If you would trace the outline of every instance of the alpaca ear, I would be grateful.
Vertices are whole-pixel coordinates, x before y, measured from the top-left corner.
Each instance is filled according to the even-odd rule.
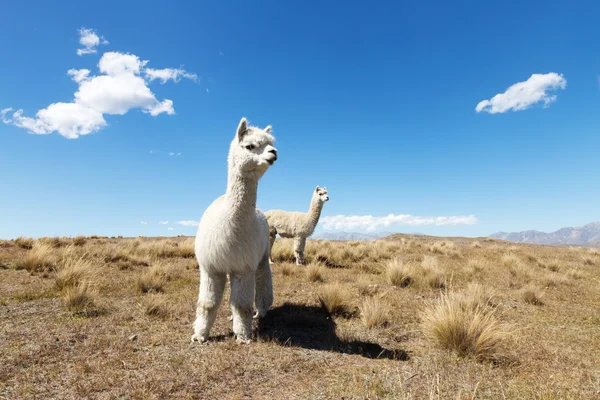
[[[241,119],[237,129],[237,135],[238,141],[241,141],[246,134],[248,129],[247,125],[247,121],[245,117],[241,117],[243,118]]]
[[[271,125],[268,125],[264,130],[264,132],[269,133],[270,133],[272,129]]]
[[[319,190],[319,186],[317,184],[315,191],[318,191]]]

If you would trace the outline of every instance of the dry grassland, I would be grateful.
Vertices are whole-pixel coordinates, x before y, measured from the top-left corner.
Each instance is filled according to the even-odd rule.
[[[192,238],[114,238],[92,237],[0,240],[0,398],[202,399],[522,399],[600,398],[600,251],[516,244],[494,240],[397,235],[373,242],[308,241],[306,266],[293,265],[292,241],[278,239],[272,257],[275,303],[265,319],[255,323],[253,344],[246,346],[236,344],[232,337],[229,308],[223,303],[208,344],[190,344],[199,280]]]

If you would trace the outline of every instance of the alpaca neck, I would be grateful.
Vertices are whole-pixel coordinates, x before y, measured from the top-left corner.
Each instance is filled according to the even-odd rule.
[[[228,178],[228,182],[226,194],[226,198],[230,211],[228,216],[235,218],[241,216],[245,216],[250,217],[254,215],[256,210],[257,190],[258,181],[252,178],[253,177],[244,176],[238,171],[229,171]]]
[[[319,201],[318,197],[314,197],[311,201],[310,207],[308,212],[307,214],[308,220],[313,230],[316,225],[317,225],[323,206],[324,203]]]

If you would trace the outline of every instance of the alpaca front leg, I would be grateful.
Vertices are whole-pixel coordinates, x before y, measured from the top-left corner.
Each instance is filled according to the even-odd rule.
[[[231,287],[230,302],[233,318],[233,329],[237,342],[247,344],[251,342],[252,324],[252,312],[255,288],[255,272],[242,275],[230,275],[230,281]]]
[[[196,319],[194,323],[194,333],[191,339],[193,343],[195,341],[204,342],[208,339],[210,330],[215,320],[218,309],[222,299],[226,280],[226,274],[210,274],[201,267],[200,287],[196,315]]]
[[[294,240],[294,253],[296,260],[296,264],[299,265],[304,264],[304,252],[306,240],[306,238],[302,237],[295,237]]]
[[[273,293],[272,276],[269,262],[269,258],[266,253],[261,261],[256,272],[256,284],[255,303],[257,311],[253,318],[263,318],[273,303]]]

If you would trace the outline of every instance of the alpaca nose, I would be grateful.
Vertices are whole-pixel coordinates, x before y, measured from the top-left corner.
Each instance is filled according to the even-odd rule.
[[[269,150],[269,153],[271,153],[275,155],[277,155],[277,149],[275,148],[273,148]]]

